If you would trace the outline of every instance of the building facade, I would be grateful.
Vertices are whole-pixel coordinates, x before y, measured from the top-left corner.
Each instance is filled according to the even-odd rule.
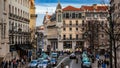
[[[8,32],[9,30],[8,31],[9,26],[8,21],[8,6],[7,8],[8,4],[8,0],[0,0],[0,57],[5,57],[9,52],[9,36]]]
[[[9,10],[8,14],[9,12],[9,18],[8,16],[9,20],[8,18],[9,22],[8,21],[9,25],[9,29],[8,27],[9,31],[9,37],[10,51],[12,54],[13,59],[15,57],[17,56],[13,54],[16,53],[17,55],[17,53],[21,56],[25,55],[26,53],[27,55],[27,49],[29,49],[25,47],[29,47],[30,37],[29,27],[30,17],[30,1],[28,0],[8,0],[8,6]]]
[[[36,22],[37,15],[35,13],[35,8],[36,10],[34,0],[30,0],[30,21],[29,26],[31,34],[31,40],[30,40],[32,44],[32,46],[35,46],[34,42],[35,36],[35,34]]]
[[[56,10],[54,14],[49,16],[47,13],[44,19],[45,32],[47,32],[46,39],[47,39],[47,43],[49,43],[45,46],[50,45],[47,47],[54,50],[63,51],[61,50],[66,51],[82,50],[85,47],[89,48],[89,45],[91,45],[89,40],[90,40],[88,36],[86,40],[83,35],[87,32],[88,32],[88,28],[89,26],[90,30],[93,30],[92,28],[94,28],[94,32],[92,35],[95,35],[96,32],[97,37],[94,38],[95,44],[94,46],[103,45],[103,44],[106,45],[108,44],[107,39],[108,38],[105,33],[101,31],[102,32],[98,31],[100,32],[96,31],[101,29],[97,29],[98,26],[101,27],[104,25],[100,26],[99,24],[102,22],[105,25],[109,25],[105,23],[108,23],[107,18],[108,11],[106,10],[108,9],[107,6],[99,5],[85,6],[81,6],[83,7],[77,8],[72,6],[68,6],[64,8],[61,7],[60,3],[58,3]],[[48,34],[52,35],[51,36],[49,39],[54,39],[54,40],[50,41],[51,40],[48,40]],[[91,23],[93,23],[96,27],[95,29]],[[52,45],[52,41],[55,43],[53,44]],[[104,33],[104,38],[103,36]],[[102,39],[101,37],[102,34]],[[89,23],[90,21],[90,25]],[[104,41],[105,39],[106,41]]]
[[[104,30],[108,30],[109,23],[107,18],[108,14],[108,6],[102,5],[97,5],[95,4],[91,6],[83,6],[80,8],[84,10],[84,19],[82,23],[82,30],[84,33],[84,37],[85,35],[88,36],[84,38],[85,40],[85,45],[88,49],[89,48],[93,50],[94,49],[98,50],[102,50],[104,54],[104,50],[107,50],[109,47],[109,42],[108,44],[109,40],[108,42],[109,33],[108,35],[107,32]]]
[[[118,0],[112,0],[110,1],[111,9],[112,16],[112,20],[114,24],[115,29],[114,27],[114,32],[116,37],[115,40],[117,42],[115,42],[117,49],[116,47],[117,57],[117,64],[118,68],[120,67],[119,63],[120,65],[120,54],[119,56],[120,52],[120,30],[119,32],[120,28],[120,1]]]

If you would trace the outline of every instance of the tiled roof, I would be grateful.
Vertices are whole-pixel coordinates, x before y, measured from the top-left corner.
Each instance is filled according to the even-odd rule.
[[[68,6],[64,8],[63,7],[63,11],[80,11],[81,9],[80,8],[76,8],[72,6]]]
[[[77,8],[72,6],[68,6],[64,8],[63,7],[63,11],[95,11],[93,10],[98,11],[106,11],[108,8],[108,6],[102,6],[95,5],[91,6],[82,6],[81,8]]]

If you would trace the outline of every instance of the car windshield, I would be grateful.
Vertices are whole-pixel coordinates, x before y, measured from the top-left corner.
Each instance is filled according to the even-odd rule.
[[[55,61],[55,59],[51,59],[51,61]]]
[[[85,57],[84,57],[82,61],[87,62],[89,62],[89,58]]]
[[[57,55],[57,53],[52,53],[52,57],[56,57]]]
[[[35,61],[31,61],[31,63],[37,63],[37,61],[33,60]]]
[[[47,61],[43,61],[43,64],[47,64],[48,62]]]

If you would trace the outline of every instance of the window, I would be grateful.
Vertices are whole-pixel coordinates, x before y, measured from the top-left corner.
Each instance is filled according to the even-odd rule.
[[[76,31],[78,31],[78,28],[76,28]]]
[[[78,21],[76,21],[76,25],[78,25]]]
[[[81,18],[82,16],[80,12],[78,17]]]
[[[76,39],[78,39],[78,34],[76,34]]]
[[[63,28],[64,32],[66,29],[67,28]]]
[[[70,26],[69,30],[72,31],[72,28]]]
[[[63,39],[66,39],[66,35],[63,35]]]
[[[9,13],[11,13],[11,5],[9,5]]]
[[[82,22],[82,26],[84,26],[84,19]]]
[[[70,27],[72,25],[72,21],[70,21]]]
[[[71,40],[72,38],[72,34],[71,33],[69,37],[70,37]]]
[[[63,21],[63,25],[65,25],[65,21]]]
[[[72,18],[75,18],[75,13],[72,13]]]
[[[6,10],[6,0],[4,0],[4,10]]]
[[[63,17],[64,19],[66,16],[64,12]]]
[[[104,38],[104,34],[101,34],[101,37]]]
[[[61,22],[61,14],[58,14],[58,22]]]
[[[66,13],[66,18],[69,18],[69,13]]]

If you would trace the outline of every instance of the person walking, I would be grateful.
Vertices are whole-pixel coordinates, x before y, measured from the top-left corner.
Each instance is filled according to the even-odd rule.
[[[61,68],[64,68],[64,64],[62,62],[61,64]]]
[[[102,68],[106,68],[106,65],[104,61],[102,64]]]

